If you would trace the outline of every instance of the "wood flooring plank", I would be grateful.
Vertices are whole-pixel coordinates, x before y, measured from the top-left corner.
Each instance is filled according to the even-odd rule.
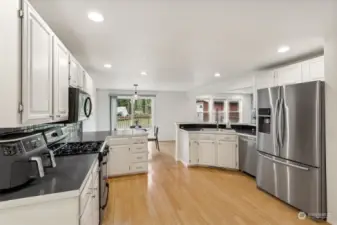
[[[253,178],[240,172],[213,168],[194,167],[187,168],[173,160],[175,143],[166,143],[161,145],[161,154],[151,148],[153,155],[148,174],[129,176],[109,179],[110,188],[109,202],[105,214],[104,225],[318,225],[328,225],[324,221],[318,223],[309,219],[299,220],[297,216],[298,211],[257,188]]]

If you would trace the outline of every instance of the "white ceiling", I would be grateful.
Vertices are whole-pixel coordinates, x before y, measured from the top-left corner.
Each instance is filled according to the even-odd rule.
[[[242,75],[258,67],[284,60],[290,57],[324,48],[324,37],[333,27],[333,14],[337,12],[336,8],[337,0],[30,0],[33,5],[73,54],[95,79],[99,88],[133,89],[133,83],[138,83],[141,90],[189,90],[205,84],[222,81],[228,77]],[[105,19],[104,23],[95,23],[87,19],[88,11],[97,11],[102,13]],[[292,48],[288,53],[282,54],[277,53],[277,47],[284,44],[288,45]],[[149,73],[147,77],[140,77],[141,70],[145,70]],[[112,69],[107,69],[102,66],[106,63],[112,64]],[[213,76],[215,72],[220,72],[222,77],[217,79]]]

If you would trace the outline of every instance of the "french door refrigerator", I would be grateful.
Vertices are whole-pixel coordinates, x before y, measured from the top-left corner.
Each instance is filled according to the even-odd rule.
[[[306,213],[310,216],[318,219],[322,219],[326,218],[327,209],[326,190],[325,147],[325,113],[324,82],[318,81],[282,86],[258,90],[258,136],[257,140],[258,160],[258,165],[256,178],[257,186],[263,190]]]

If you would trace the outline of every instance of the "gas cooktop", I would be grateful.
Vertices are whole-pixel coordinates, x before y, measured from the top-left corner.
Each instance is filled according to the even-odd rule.
[[[99,153],[100,150],[103,143],[103,141],[99,141],[101,142],[89,142],[69,143],[61,143],[55,144],[49,147],[49,149],[53,150],[55,156],[64,156],[73,155],[86,154],[90,154]]]

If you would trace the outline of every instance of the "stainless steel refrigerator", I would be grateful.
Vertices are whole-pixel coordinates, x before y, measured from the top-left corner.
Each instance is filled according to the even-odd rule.
[[[312,217],[319,219],[325,218],[327,213],[326,184],[325,153],[325,107],[324,82],[318,81],[282,86],[258,90],[258,134],[257,138],[258,164],[256,179],[258,187],[274,196],[308,214]]]

